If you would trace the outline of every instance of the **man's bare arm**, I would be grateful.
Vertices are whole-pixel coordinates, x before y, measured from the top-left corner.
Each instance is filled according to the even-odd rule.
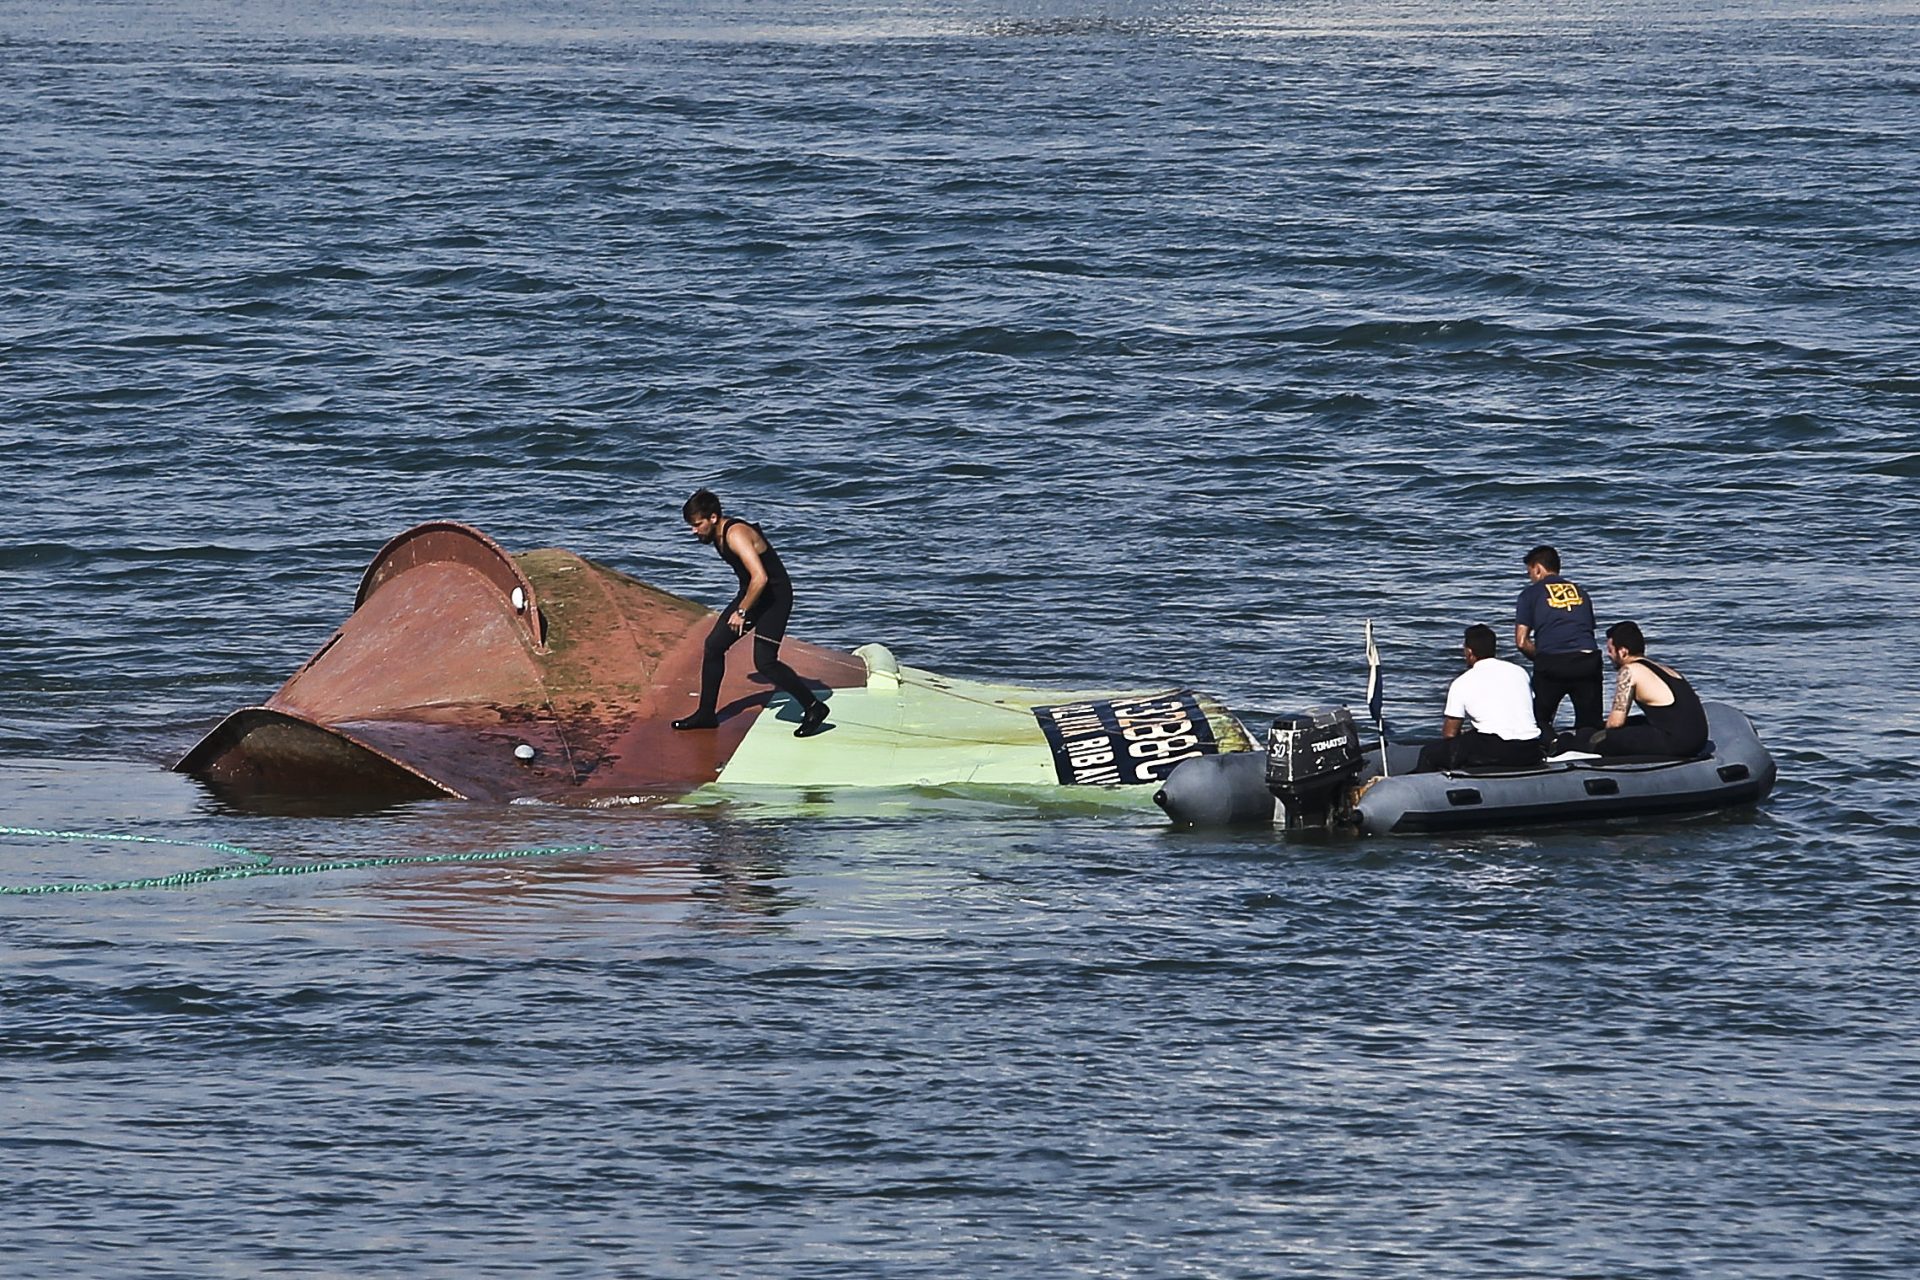
[[[1614,699],[1605,726],[1610,729],[1621,728],[1626,722],[1633,702],[1633,664],[1621,668],[1617,675]]]

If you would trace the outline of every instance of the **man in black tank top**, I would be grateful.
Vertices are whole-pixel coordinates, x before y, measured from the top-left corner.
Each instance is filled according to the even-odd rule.
[[[1592,749],[1605,756],[1640,755],[1691,757],[1703,750],[1709,736],[1705,708],[1687,680],[1675,668],[1646,659],[1644,634],[1635,622],[1623,620],[1607,630],[1607,653],[1619,673],[1615,696],[1604,730],[1592,737]],[[1630,717],[1629,712],[1636,702],[1643,714]]]
[[[717,700],[728,648],[750,629],[754,634],[755,670],[797,701],[803,713],[795,737],[812,737],[826,726],[827,706],[777,655],[793,605],[792,585],[782,560],[756,524],[724,516],[717,495],[700,488],[684,504],[683,517],[700,541],[714,546],[735,572],[740,587],[705,640],[699,701],[695,714],[672,722],[676,730],[708,729],[717,726]]]

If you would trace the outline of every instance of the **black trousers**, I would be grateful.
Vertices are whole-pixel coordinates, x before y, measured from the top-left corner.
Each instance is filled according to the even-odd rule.
[[[1643,716],[1631,716],[1622,727],[1595,734],[1591,740],[1591,749],[1604,756],[1623,756],[1646,755],[1689,758],[1699,753],[1707,742],[1704,731],[1687,733],[1682,739],[1652,724]]]
[[[1597,730],[1605,724],[1602,708],[1603,666],[1601,656],[1596,650],[1582,653],[1538,654],[1534,657],[1532,678],[1535,718],[1545,736],[1551,734],[1562,697],[1572,698],[1576,729]]]
[[[719,688],[724,673],[726,651],[745,634],[753,636],[755,665],[759,674],[796,699],[803,708],[810,706],[818,699],[796,673],[779,659],[778,652],[793,605],[791,594],[776,593],[761,598],[749,616],[750,630],[737,634],[727,622],[739,605],[738,596],[723,611],[704,643],[698,716],[715,715]]]
[[[1464,730],[1454,737],[1427,744],[1422,749],[1414,772],[1431,772],[1457,769],[1476,765],[1523,766],[1541,763],[1544,757],[1539,740],[1514,741],[1473,730]]]

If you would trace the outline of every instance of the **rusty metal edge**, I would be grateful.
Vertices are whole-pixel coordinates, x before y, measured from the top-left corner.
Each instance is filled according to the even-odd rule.
[[[278,723],[313,731],[344,743],[390,770],[416,779],[425,787],[448,798],[469,799],[465,794],[346,732],[297,715],[265,706],[244,707],[231,713],[170,767],[170,771],[199,776],[204,774],[219,756],[243,738],[247,729],[260,723]]]
[[[517,614],[535,652],[546,653],[546,626],[534,585],[512,556],[488,535],[469,525],[452,520],[425,521],[392,538],[377,552],[364,573],[354,603],[357,611],[374,593],[396,579],[414,564],[447,561],[466,564],[489,578],[508,596],[516,586],[521,590],[526,604]],[[409,545],[437,535],[450,535],[459,543],[473,543],[479,554],[470,556],[429,556],[406,565],[396,563]]]

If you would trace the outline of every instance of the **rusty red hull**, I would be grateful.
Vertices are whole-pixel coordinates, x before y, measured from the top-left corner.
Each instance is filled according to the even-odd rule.
[[[612,794],[682,794],[715,779],[761,712],[779,695],[751,674],[751,644],[735,645],[721,692],[722,726],[714,731],[675,732],[669,722],[695,707],[704,638],[716,619],[713,611],[557,548],[512,556],[475,528],[439,521],[412,529],[384,547],[365,573],[354,612],[265,705],[234,712],[175,765],[232,794],[355,794],[371,800],[442,796],[499,801],[524,797],[577,800]],[[781,657],[812,685],[825,689],[863,685],[866,664],[851,654],[788,639]]]

